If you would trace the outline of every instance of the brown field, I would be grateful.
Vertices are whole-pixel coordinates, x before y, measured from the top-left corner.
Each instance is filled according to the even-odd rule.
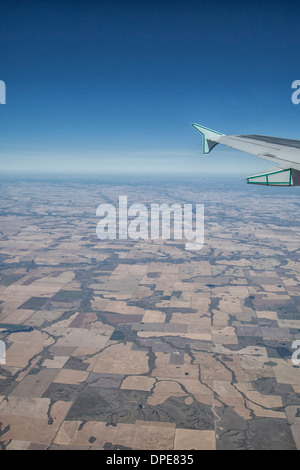
[[[292,342],[300,339],[300,266],[299,257],[300,223],[299,196],[297,192],[267,192],[241,185],[237,188],[192,184],[129,186],[70,183],[36,183],[2,183],[0,257],[0,339],[6,344],[6,360],[0,367],[0,445],[2,449],[175,449],[300,449],[300,366],[292,362]],[[183,240],[98,240],[96,236],[96,208],[102,201],[116,204],[119,194],[128,194],[128,201],[144,203],[155,201],[169,204],[188,201],[205,204],[205,244],[202,250],[187,251]]]

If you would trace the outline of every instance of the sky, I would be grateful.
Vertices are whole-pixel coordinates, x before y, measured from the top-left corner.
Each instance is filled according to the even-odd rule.
[[[44,1],[11,0],[0,4],[0,79],[6,83],[6,104],[0,104],[0,173],[18,172],[22,174],[95,174],[103,172],[131,173],[135,172],[213,174],[249,176],[269,168],[271,163],[244,153],[218,146],[208,155],[202,155],[202,137],[189,124],[194,122],[226,134],[261,134],[300,139],[300,106],[292,103],[292,82],[300,78],[299,60],[300,50],[299,20],[300,4],[295,1],[180,1],[129,1],[50,0]]]

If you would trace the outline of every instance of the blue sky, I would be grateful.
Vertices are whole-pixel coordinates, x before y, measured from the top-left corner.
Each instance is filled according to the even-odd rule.
[[[215,172],[248,175],[270,167],[270,163],[240,152],[218,147],[208,156],[202,156],[201,136],[188,124],[196,122],[227,134],[255,133],[300,139],[300,105],[291,104],[292,82],[300,78],[299,61],[300,49],[299,20],[300,6],[298,2],[226,1],[100,1],[12,1],[0,3],[0,79],[5,81],[7,89],[7,104],[0,106],[0,169],[2,173],[13,171],[24,173],[96,173],[106,171],[131,172],[192,172],[198,175]]]

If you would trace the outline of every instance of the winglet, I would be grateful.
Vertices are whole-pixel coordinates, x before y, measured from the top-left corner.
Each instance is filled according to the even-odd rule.
[[[220,138],[220,137],[226,135],[208,128],[200,125],[192,123],[191,126],[193,127],[202,134],[203,138],[203,154],[207,154],[217,145]]]

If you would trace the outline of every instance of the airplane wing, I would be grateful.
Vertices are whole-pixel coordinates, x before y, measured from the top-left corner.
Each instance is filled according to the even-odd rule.
[[[198,124],[190,124],[203,135],[203,153],[207,154],[218,144],[222,144],[228,147],[240,150],[257,156],[266,160],[269,160],[275,163],[276,167],[262,173],[247,177],[247,183],[252,184],[258,184],[276,186],[300,186],[300,141],[275,137],[259,135],[226,135]]]

